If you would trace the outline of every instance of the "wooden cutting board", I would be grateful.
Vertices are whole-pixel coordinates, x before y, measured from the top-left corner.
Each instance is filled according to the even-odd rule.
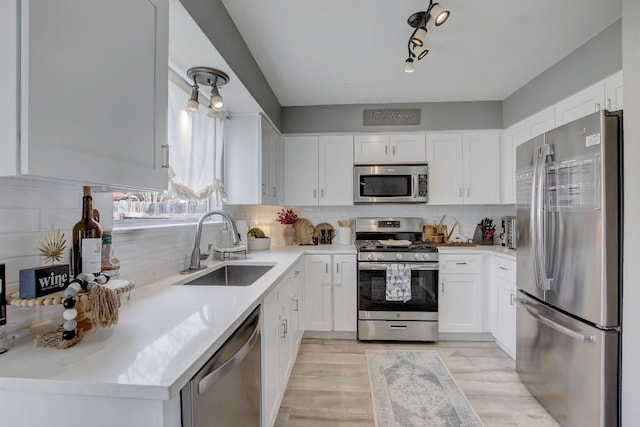
[[[294,244],[307,244],[312,243],[312,238],[314,234],[314,227],[308,219],[304,218],[299,218],[293,225],[295,231],[295,235]]]

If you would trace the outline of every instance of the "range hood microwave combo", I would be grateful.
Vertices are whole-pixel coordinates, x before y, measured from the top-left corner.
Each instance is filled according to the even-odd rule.
[[[400,164],[378,165],[354,165],[354,204],[391,203],[426,203],[428,199],[428,165],[424,164]]]

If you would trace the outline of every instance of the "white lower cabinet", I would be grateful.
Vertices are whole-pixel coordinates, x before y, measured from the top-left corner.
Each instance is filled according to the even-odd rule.
[[[291,270],[267,296],[263,301],[262,346],[262,426],[273,426],[277,417],[278,412],[298,350],[303,333],[303,283],[304,277],[303,273],[304,263],[300,259]]]
[[[483,256],[478,254],[446,254],[440,253],[439,258],[440,267],[439,274],[439,319],[438,328],[440,333],[483,333]]]
[[[493,313],[492,324],[492,334],[497,344],[510,356],[515,359],[516,355],[516,308],[515,304],[516,290],[516,261],[495,256],[493,260],[492,275],[492,287],[493,303],[491,311]]]
[[[304,281],[305,293],[305,314],[304,329],[314,331],[330,331],[355,332],[357,325],[357,268],[355,255],[345,255],[313,254],[305,256],[305,277]]]

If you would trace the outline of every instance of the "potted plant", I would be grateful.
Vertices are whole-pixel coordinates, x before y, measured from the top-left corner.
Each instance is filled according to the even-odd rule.
[[[255,251],[266,250],[270,248],[271,239],[265,235],[265,233],[259,228],[255,227],[248,230],[247,235],[247,247],[249,251]]]
[[[283,232],[284,242],[285,240],[285,245],[293,245],[294,240],[295,236],[295,230],[292,225],[297,221],[298,215],[290,208],[282,208],[282,211],[278,212],[276,220],[281,224],[285,225]]]

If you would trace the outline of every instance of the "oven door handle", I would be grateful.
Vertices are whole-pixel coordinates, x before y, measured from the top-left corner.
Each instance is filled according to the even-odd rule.
[[[358,268],[360,271],[381,270],[386,270],[388,266],[393,263],[383,263],[375,262],[377,263],[363,262],[358,263]],[[415,271],[437,271],[439,268],[439,264],[436,262],[426,262],[418,264],[409,264],[410,270]]]

